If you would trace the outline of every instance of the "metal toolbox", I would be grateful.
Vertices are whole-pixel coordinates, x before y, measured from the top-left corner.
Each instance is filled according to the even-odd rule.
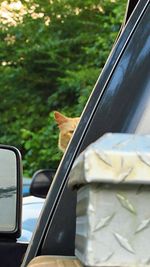
[[[84,266],[94,266],[137,267],[150,266],[150,136],[139,136],[124,134],[107,134],[91,145],[77,158],[70,174],[69,187],[78,189],[77,196],[77,207],[75,252],[76,256],[80,259]]]

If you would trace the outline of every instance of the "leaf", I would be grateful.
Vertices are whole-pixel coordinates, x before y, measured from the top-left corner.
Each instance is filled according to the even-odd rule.
[[[134,253],[134,251],[130,244],[128,240],[119,234],[118,233],[114,233],[114,237],[115,236],[117,241],[118,241],[120,245],[128,251],[132,253]]]
[[[126,196],[125,196],[121,194],[118,194],[116,195],[118,199],[122,206],[132,213],[135,214],[136,214],[136,211],[134,207],[129,201]]]

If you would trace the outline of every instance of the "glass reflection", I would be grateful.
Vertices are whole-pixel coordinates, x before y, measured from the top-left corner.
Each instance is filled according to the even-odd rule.
[[[16,200],[17,180],[17,171],[16,167],[17,165],[16,160],[16,156],[14,152],[14,151],[0,148],[0,153],[0,232],[11,231],[15,230],[16,222]]]

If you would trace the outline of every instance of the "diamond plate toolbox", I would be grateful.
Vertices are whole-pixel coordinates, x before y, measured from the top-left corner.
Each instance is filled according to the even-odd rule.
[[[101,266],[105,267],[109,266],[126,267],[143,267],[150,266],[150,136],[141,136],[125,134],[106,134],[82,152],[75,162],[70,174],[69,187],[77,189],[76,228],[75,253],[84,265],[92,267]]]

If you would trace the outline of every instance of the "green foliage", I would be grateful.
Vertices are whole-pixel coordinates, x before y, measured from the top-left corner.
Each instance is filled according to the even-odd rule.
[[[59,161],[61,154],[57,147],[58,139],[58,130],[56,126],[53,122],[54,121],[53,116],[52,112],[46,121],[46,125],[37,132],[34,132],[24,129],[21,130],[22,144],[26,152],[26,154],[23,161],[24,165],[25,173],[27,175],[32,175],[33,171],[38,169],[39,168],[56,168],[59,162]],[[52,135],[50,134],[53,133]],[[31,167],[31,172],[30,170]]]
[[[40,168],[52,168],[57,167],[59,161],[62,156],[57,147],[58,137],[58,130],[53,118],[53,111],[57,110],[61,111],[70,116],[79,116],[106,60],[112,46],[120,28],[125,10],[125,6],[126,0],[118,0],[114,1],[108,0],[53,0],[29,0],[31,1],[22,0],[25,10],[22,20],[14,25],[8,24],[1,21],[0,44],[0,93],[2,99],[0,109],[0,141],[1,143],[14,145],[20,149],[23,157],[24,169],[26,175],[32,175],[34,171]]]

